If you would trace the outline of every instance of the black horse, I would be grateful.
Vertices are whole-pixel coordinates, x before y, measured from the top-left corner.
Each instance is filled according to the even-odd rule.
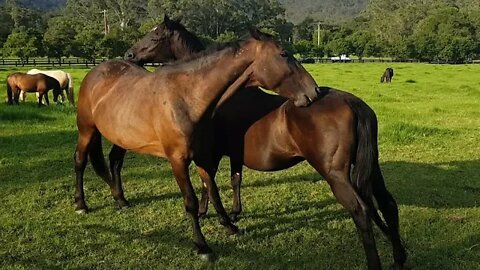
[[[392,79],[394,75],[393,68],[386,68],[386,70],[385,71],[381,77],[381,83],[387,82],[385,83],[391,83]]]
[[[371,224],[372,218],[392,242],[393,246],[394,268],[401,270],[406,259],[406,254],[400,239],[398,212],[397,204],[386,188],[378,161],[377,120],[374,112],[368,105],[358,98],[348,93],[323,86],[323,97],[306,108],[299,109],[284,98],[268,94],[259,89],[244,89],[237,92],[218,109],[214,117],[215,131],[215,156],[217,165],[223,155],[229,156],[231,164],[231,181],[234,192],[232,219],[236,219],[241,212],[240,187],[242,179],[242,165],[261,171],[272,171],[285,169],[305,160],[328,182],[336,198],[352,215],[363,242],[369,269],[381,269],[381,264],[378,256]],[[125,58],[135,63],[164,62],[191,57],[196,52],[204,49],[197,37],[185,29],[181,24],[166,17],[162,23],[138,42],[125,54]],[[208,197],[204,189],[200,207],[200,213],[206,214]],[[382,221],[373,203],[374,197],[386,223]],[[354,168],[351,175],[352,164]]]

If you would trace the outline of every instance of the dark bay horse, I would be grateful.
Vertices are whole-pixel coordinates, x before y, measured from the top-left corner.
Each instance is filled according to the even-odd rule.
[[[351,94],[330,88],[324,87],[320,91],[325,96],[306,108],[298,108],[282,97],[268,94],[257,88],[251,88],[240,90],[221,106],[214,117],[215,129],[215,161],[217,165],[222,155],[230,156],[231,167],[231,183],[234,191],[232,219],[236,220],[241,211],[240,188],[243,164],[252,169],[263,171],[274,171],[288,168],[304,160],[326,179],[338,201],[351,213],[364,245],[369,269],[380,269],[381,265],[378,256],[370,220],[372,218],[393,243],[394,269],[402,269],[407,257],[400,238],[399,229],[398,207],[394,199],[385,186],[378,160],[377,125],[376,115],[366,103]],[[134,45],[125,55],[126,59],[140,64],[151,61],[160,62],[187,58],[202,48],[198,39],[178,22],[165,17],[164,22]],[[208,198],[205,190],[203,190],[200,213],[206,213]],[[373,203],[374,197],[386,223],[382,221]],[[354,165],[353,178],[350,177],[351,165]]]
[[[45,97],[45,100],[48,106],[49,105],[48,92],[51,89],[53,89],[54,102],[57,102],[59,95],[62,95],[62,91],[59,82],[55,79],[49,76],[42,74],[38,74],[32,75],[18,72],[11,74],[7,77],[7,88],[8,104],[13,104],[14,102],[19,105],[19,98],[21,91],[26,92],[39,92],[38,105],[41,106],[43,97]]]
[[[231,234],[239,230],[233,225],[220,200],[218,190],[214,180],[216,166],[213,161],[213,130],[212,115],[216,107],[243,86],[263,86],[291,99],[296,106],[307,106],[318,98],[316,83],[310,75],[296,60],[286,54],[283,48],[269,36],[253,29],[250,38],[233,44],[209,54],[200,55],[196,59],[163,68],[152,73],[134,64],[124,61],[109,61],[101,64],[90,71],[82,82],[78,99],[77,122],[79,134],[77,146],[74,154],[76,178],[75,204],[77,212],[86,212],[88,208],[85,202],[83,184],[83,177],[88,155],[96,172],[110,186],[113,197],[121,207],[129,205],[123,194],[120,172],[126,150],[148,154],[169,159],[175,178],[183,196],[185,208],[193,223],[194,242],[201,257],[209,260],[213,258],[213,254],[206,242],[199,226],[198,201],[190,180],[188,167],[192,160],[196,163],[198,172],[219,215],[221,224],[225,226]],[[101,142],[101,134],[114,144],[110,154],[110,166],[109,171],[103,156]]]
[[[382,76],[381,77],[381,83],[387,82],[385,83],[391,83],[392,79],[394,75],[393,68],[386,68]]]

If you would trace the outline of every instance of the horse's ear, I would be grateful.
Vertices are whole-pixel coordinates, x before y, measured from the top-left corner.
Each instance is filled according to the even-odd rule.
[[[177,23],[181,23],[182,19],[182,17],[180,16],[178,16],[174,18],[173,21],[175,21]]]
[[[164,23],[169,23],[170,21],[170,19],[168,15],[166,14],[164,14],[164,20],[163,18]]]
[[[249,30],[250,34],[254,39],[258,40],[262,40],[264,39],[264,35],[258,28],[254,27],[250,27]]]

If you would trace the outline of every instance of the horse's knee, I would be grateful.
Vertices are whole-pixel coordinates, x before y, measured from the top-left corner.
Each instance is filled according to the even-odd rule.
[[[192,195],[188,194],[184,199],[184,203],[186,212],[194,216],[198,216],[199,204],[198,199],[194,194]]]

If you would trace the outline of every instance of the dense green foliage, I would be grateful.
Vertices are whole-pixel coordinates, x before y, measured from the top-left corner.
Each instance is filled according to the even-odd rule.
[[[295,23],[298,23],[305,19],[306,16],[325,22],[335,23],[347,20],[357,16],[360,12],[364,10],[367,4],[368,0],[292,0],[279,0],[286,9],[286,15],[289,20]]]
[[[366,56],[382,56],[397,59],[416,59],[422,61],[435,61],[455,63],[473,59],[478,59],[480,54],[480,0],[458,0],[454,1],[446,0],[427,0],[423,1],[407,0],[370,0],[365,11],[353,19],[342,24],[336,25],[321,23],[319,36],[313,20],[308,18],[300,24],[301,28],[297,32],[297,38],[311,41],[312,46],[318,43],[318,35],[320,39],[320,46],[327,55],[337,55],[341,53],[356,55],[360,58]],[[302,33],[316,33],[307,39]]]
[[[61,9],[46,12],[39,10],[37,5],[26,5],[21,0],[6,0],[0,11],[0,43],[4,56],[30,57],[46,55],[50,57],[75,56],[89,58],[122,56],[125,50],[136,40],[159,23],[165,14],[182,19],[182,23],[208,43],[231,41],[244,35],[249,26],[254,25],[276,36],[288,49],[305,57],[322,57],[342,54],[353,55],[359,58],[368,57],[388,57],[400,60],[414,59],[422,61],[458,63],[480,58],[480,0],[412,0],[328,1],[246,0],[242,1],[228,0],[77,0],[68,0]],[[26,54],[4,46],[8,36],[24,31],[33,37],[36,49]],[[300,13],[304,21],[295,20],[296,25],[288,21],[292,12]],[[106,11],[108,29],[105,31],[103,11]],[[321,16],[317,14],[330,14],[330,16]]]
[[[84,216],[75,215],[73,204],[74,183],[72,158],[77,136],[74,111],[68,106],[37,107],[30,94],[27,103],[16,106],[0,105],[0,269],[206,269],[210,267],[200,262],[192,250],[190,221],[184,213],[182,200],[168,163],[156,158],[130,153],[126,157],[123,173],[126,195],[135,206],[119,213],[105,183],[94,174],[91,165],[87,167],[85,180],[87,201],[93,212]],[[480,65],[394,64],[395,74],[392,85],[378,83],[386,64],[306,65],[319,84],[332,86],[350,91],[365,100],[377,113],[379,121],[380,160],[387,186],[399,202],[401,231],[408,251],[407,268],[422,270],[441,269],[480,269],[480,183],[477,178],[480,173],[480,86]],[[211,269],[366,269],[363,250],[352,220],[334,199],[328,186],[308,164],[302,163],[293,168],[278,172],[264,173],[245,170],[243,197],[245,212],[238,225],[247,232],[242,236],[229,238],[213,216],[202,221],[202,227],[208,242],[220,258]],[[217,179],[226,208],[232,207],[228,163],[223,161]],[[392,260],[390,246],[379,230],[375,229],[380,256],[386,269]],[[87,69],[66,70],[72,72],[77,90]],[[192,167],[193,182],[198,189],[200,181]],[[5,84],[0,86],[1,99],[5,98]],[[1,78],[14,70],[0,70]]]

